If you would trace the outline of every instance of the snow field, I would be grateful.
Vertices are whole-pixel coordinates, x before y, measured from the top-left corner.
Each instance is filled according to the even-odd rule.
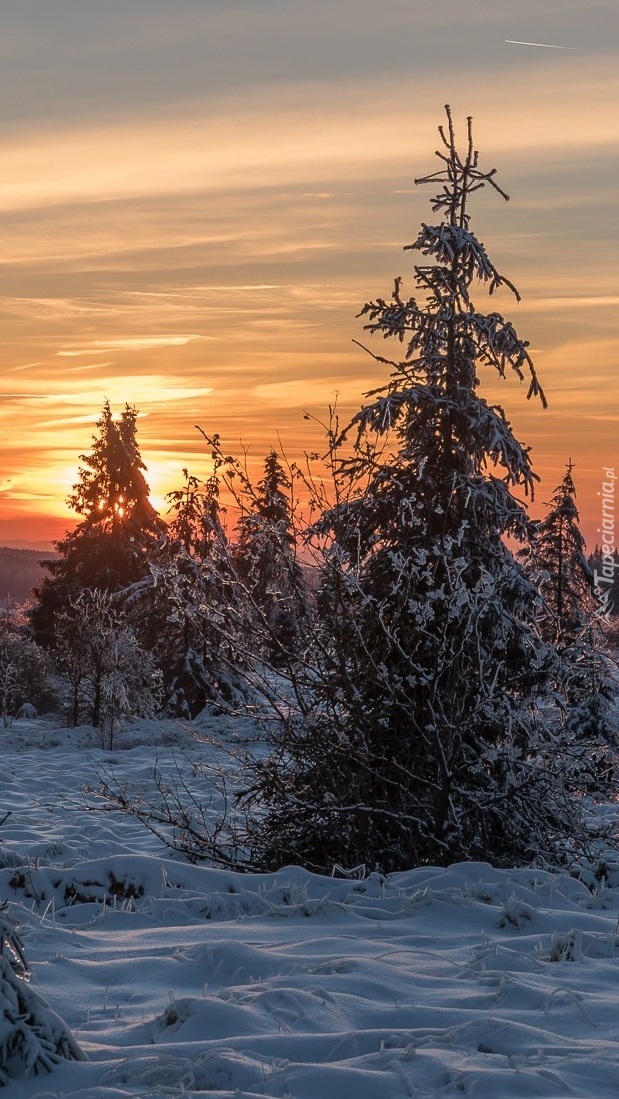
[[[616,1097],[619,1074],[619,872],[612,866],[607,882],[532,869],[499,871],[484,863],[417,869],[385,879],[375,875],[363,881],[325,878],[293,866],[269,875],[241,875],[178,862],[135,819],[65,808],[61,795],[76,795],[110,759],[119,779],[147,786],[155,759],[173,775],[179,748],[196,758],[209,751],[187,730],[143,724],[113,753],[100,751],[92,731],[44,731],[38,722],[18,722],[2,736],[3,776],[0,813],[12,812],[0,831],[0,895],[20,924],[33,985],[71,1028],[88,1061],[59,1063],[50,1075],[12,1082],[5,1094],[16,1099],[116,1099],[208,1095],[218,1099],[270,1096],[284,1099],[433,1099],[437,1097]],[[159,747],[137,741],[159,736]]]

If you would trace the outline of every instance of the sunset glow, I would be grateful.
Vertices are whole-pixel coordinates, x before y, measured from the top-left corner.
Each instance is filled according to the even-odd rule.
[[[477,145],[512,201],[485,192],[473,205],[474,228],[498,266],[521,290],[520,306],[505,292],[489,306],[482,289],[475,304],[503,312],[527,340],[551,406],[544,413],[515,380],[484,379],[484,396],[502,403],[519,439],[531,445],[542,506],[572,459],[584,532],[592,546],[596,539],[602,466],[619,466],[616,441],[619,416],[619,294],[617,157],[619,144],[619,11],[616,1],[521,3],[396,0],[382,11],[367,0],[338,3],[265,0],[186,0],[182,5],[146,0],[101,5],[91,0],[21,0],[1,15],[3,60],[0,89],[5,111],[0,178],[1,279],[0,542],[43,542],[59,537],[75,518],[64,503],[106,397],[114,409],[127,402],[140,409],[139,440],[155,505],[165,512],[165,493],[180,486],[183,466],[202,477],[210,470],[208,450],[195,425],[220,434],[225,448],[238,451],[243,440],[258,466],[269,447],[283,445],[292,459],[321,445],[316,422],[336,395],[344,418],[386,374],[353,340],[358,339],[383,355],[397,352],[369,339],[355,315],[366,299],[389,295],[396,274],[411,288],[412,258],[401,251],[431,214],[428,188],[415,188],[413,179],[432,170],[443,103],[450,102],[459,128],[472,113]],[[524,48],[557,42],[565,49]]]

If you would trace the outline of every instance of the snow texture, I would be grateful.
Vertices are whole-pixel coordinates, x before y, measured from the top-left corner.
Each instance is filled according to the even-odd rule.
[[[28,989],[41,995],[67,1024],[88,1060],[59,1061],[48,1075],[11,1081],[5,1093],[13,1099],[118,1099],[208,1095],[216,1099],[252,1099],[256,1096],[301,1099],[426,1099],[466,1095],[481,1099],[617,1095],[619,1040],[616,1023],[619,1006],[619,865],[610,857],[598,877],[583,867],[580,877],[534,869],[498,870],[485,863],[419,868],[382,878],[327,878],[292,867],[267,875],[242,875],[177,862],[135,819],[90,813],[81,806],[79,792],[104,767],[145,789],[155,760],[172,775],[181,751],[194,760],[215,750],[197,739],[199,727],[144,721],[120,736],[114,754],[99,749],[95,731],[55,729],[40,719],[22,719],[2,732],[3,781],[0,812],[12,811],[0,830],[0,895],[18,924],[33,975]],[[211,736],[232,736],[230,720],[210,722]],[[598,811],[614,816],[614,804]]]

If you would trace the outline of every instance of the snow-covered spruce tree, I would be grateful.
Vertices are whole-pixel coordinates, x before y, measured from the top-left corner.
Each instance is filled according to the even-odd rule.
[[[235,705],[239,698],[240,680],[231,641],[227,609],[235,602],[236,592],[228,540],[224,524],[225,510],[220,503],[218,471],[216,467],[205,483],[184,470],[184,485],[167,496],[173,513],[168,525],[168,535],[151,558],[148,574],[123,592],[122,603],[129,620],[144,643],[153,654],[163,678],[165,710],[177,716],[193,717],[208,704],[222,710]]]
[[[339,441],[342,458],[336,471],[338,505],[326,510],[313,532],[328,538],[320,605],[322,618],[313,676],[296,692],[299,705],[281,724],[279,742],[269,760],[259,767],[247,800],[267,807],[253,828],[254,860],[273,866],[295,861],[320,870],[361,863],[386,872],[422,863],[486,857],[502,864],[559,857],[563,838],[577,834],[581,803],[571,793],[571,763],[536,703],[549,689],[557,657],[554,647],[540,638],[536,625],[538,594],[504,539],[527,540],[531,522],[513,490],[531,494],[535,479],[527,449],[515,439],[502,408],[489,405],[478,393],[482,370],[528,378],[528,395],[546,403],[525,343],[499,312],[479,313],[470,297],[473,285],[486,286],[491,294],[512,284],[501,275],[470,228],[469,195],[488,185],[505,198],[493,171],[482,171],[469,124],[465,154],[458,152],[449,107],[446,128],[441,127],[440,170],[420,181],[440,188],[432,203],[439,224],[422,226],[412,248],[425,258],[415,269],[415,282],[425,301],[405,297],[398,277],[390,302],[380,298],[363,306],[368,329],[404,346],[404,359],[391,363],[391,378],[357,414]],[[354,442],[352,455],[344,455],[345,436]]]
[[[84,1056],[64,1022],[28,983],[29,969],[24,956],[23,946],[14,923],[7,914],[6,903],[0,907],[0,1087],[8,1087],[13,1080],[50,1072],[60,1059],[83,1060]]]
[[[566,472],[548,504],[548,513],[535,529],[533,550],[530,555],[532,564],[537,571],[536,583],[543,597],[547,617],[544,623],[544,633],[552,640],[564,639],[573,640],[580,635],[592,608],[593,574],[585,555],[585,541],[579,526],[579,515],[576,504],[576,490],[572,474],[573,464],[569,461]]]
[[[55,615],[83,590],[119,591],[147,573],[149,557],[166,531],[166,525],[151,505],[137,440],[137,410],[127,404],[118,419],[114,418],[107,400],[99,420],[91,452],[80,456],[79,478],[67,503],[83,518],[76,528],[55,544],[59,558],[44,562],[50,574],[35,594],[37,599],[31,613],[36,640],[48,646],[54,643]]]
[[[166,680],[168,710],[194,716],[205,704],[222,711],[242,705],[244,696],[252,697],[273,680],[269,672],[293,661],[302,635],[307,613],[303,573],[296,559],[291,481],[274,449],[265,460],[263,479],[254,487],[242,460],[224,454],[218,435],[208,436],[199,428],[211,448],[212,474],[204,484],[184,470],[184,486],[169,495],[173,513],[169,526],[169,536],[160,553],[151,562],[151,575],[125,593],[125,604],[132,621],[149,636]],[[228,539],[225,527],[225,511],[220,502],[220,481],[240,514],[235,543]]]
[[[264,462],[264,476],[249,496],[249,507],[239,521],[235,560],[237,576],[248,597],[248,602],[254,613],[254,630],[262,636],[263,656],[275,666],[288,663],[300,646],[307,626],[307,593],[302,569],[298,560],[290,495],[291,481],[283,467],[276,451],[272,448]]]
[[[580,742],[584,768],[605,767],[603,742],[594,750],[595,736],[612,741],[615,733],[609,715],[617,684],[600,625],[601,605],[594,592],[594,575],[585,555],[585,540],[580,529],[571,460],[552,497],[546,517],[536,528],[533,543],[527,555],[528,567],[543,598],[540,620],[543,635],[555,644],[560,657],[558,687],[565,697],[565,727],[575,736],[575,751]]]
[[[172,491],[166,495],[174,516],[168,523],[170,542],[179,545],[188,553],[200,560],[204,560],[219,552],[222,546],[228,544],[223,523],[225,511],[220,502],[220,484],[216,468],[204,483],[183,468],[184,484],[180,489]]]

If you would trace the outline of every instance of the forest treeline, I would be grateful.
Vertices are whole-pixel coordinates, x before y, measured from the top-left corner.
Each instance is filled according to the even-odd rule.
[[[478,311],[471,291],[517,293],[470,228],[469,196],[485,187],[506,199],[493,171],[482,171],[470,123],[461,153],[448,108],[435,172],[417,182],[434,186],[435,225],[423,223],[408,250],[417,252],[412,295],[397,276],[390,297],[376,297],[361,308],[366,332],[395,347],[395,358],[375,355],[387,378],[346,425],[333,409],[325,425],[325,451],[299,466],[271,449],[257,485],[216,434],[202,433],[213,472],[204,482],[186,470],[163,518],[152,507],[137,438],[137,410],[128,404],[117,415],[106,401],[69,501],[80,522],[61,541],[26,615],[3,618],[0,651],[0,704],[6,724],[25,704],[61,708],[69,721],[99,727],[108,748],[123,720],[160,713],[190,718],[202,710],[252,717],[270,751],[248,762],[244,794],[216,820],[194,799],[185,805],[163,789],[161,806],[142,810],[151,826],[169,825],[179,851],[220,865],[262,870],[295,861],[318,871],[362,867],[383,872],[458,859],[492,859],[499,863],[572,861],[596,841],[584,797],[606,797],[614,790],[616,737],[611,712],[617,683],[601,627],[605,624],[581,533],[570,461],[541,521],[533,521],[524,503],[538,484],[529,449],[516,439],[504,411],[478,394],[483,372],[524,380],[542,415],[547,401],[527,345],[501,313]],[[108,790],[112,803],[137,812],[133,796]]]

